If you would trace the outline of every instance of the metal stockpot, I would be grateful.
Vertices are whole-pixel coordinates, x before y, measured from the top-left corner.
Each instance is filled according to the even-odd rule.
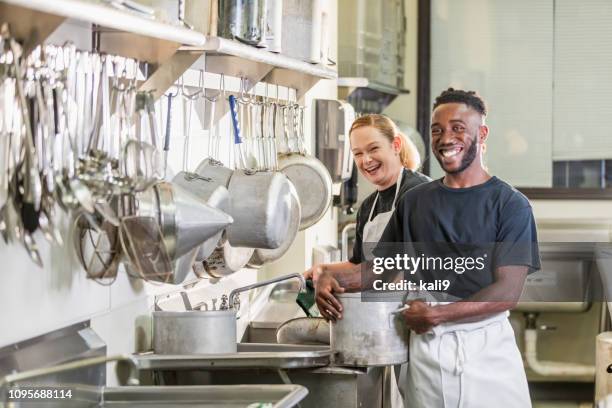
[[[219,5],[219,21],[220,35],[227,38],[234,38],[251,45],[260,46],[264,46],[266,23],[266,0],[220,0]]]
[[[251,174],[237,168],[230,179],[229,188],[231,199],[231,209],[230,213],[234,219],[234,223],[226,230],[228,241],[234,246],[271,249],[275,249],[281,246],[288,232],[292,208],[291,191],[293,186],[285,175],[275,172],[258,172]]]
[[[228,275],[243,268],[252,256],[254,248],[231,246],[225,233],[216,241],[214,246],[209,246],[210,242],[207,241],[200,249],[195,259],[199,262],[206,261],[206,270],[209,275],[217,278]],[[228,187],[234,171],[226,167],[220,162],[211,158],[207,158],[197,166],[196,173],[201,176],[210,179],[212,184],[221,186]],[[226,205],[223,209],[230,214],[232,213],[232,197],[229,193]]]
[[[254,251],[253,255],[247,264],[249,267],[258,268],[267,263],[272,262],[280,258],[287,252],[294,240],[299,228],[301,216],[301,207],[298,195],[296,189],[291,182],[291,209],[289,225],[286,237],[282,244],[277,249],[262,249],[258,248]]]
[[[223,353],[237,353],[236,312],[233,308],[229,310],[205,311],[182,311],[178,312],[162,311],[153,312],[154,335],[153,340],[153,349],[156,354],[200,354]]]
[[[206,158],[198,165],[195,171],[198,175],[211,179],[211,182],[217,185],[221,185],[227,187],[229,184],[230,179],[233,173],[233,170],[229,168],[224,166],[221,162],[212,158]]]
[[[245,266],[251,257],[254,251],[253,248],[231,246],[226,238],[223,238],[212,254],[206,258],[205,267],[207,273],[214,278],[220,278],[231,274],[239,270]]]
[[[344,293],[335,295],[343,305],[343,318],[331,324],[330,346],[334,352],[334,363],[338,365],[353,366],[380,366],[400,364],[408,361],[409,330],[401,318],[401,314],[391,314],[402,305],[403,293],[383,293],[367,294],[363,301],[361,293]]]

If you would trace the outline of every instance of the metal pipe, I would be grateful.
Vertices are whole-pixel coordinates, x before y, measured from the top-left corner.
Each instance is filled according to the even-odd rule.
[[[341,236],[341,260],[343,261],[347,261],[348,259],[348,234],[350,230],[355,229],[356,229],[356,223],[349,223],[342,229]]]
[[[528,367],[538,374],[544,376],[554,376],[567,377],[584,376],[595,377],[595,366],[583,364],[563,362],[539,360],[537,354],[537,333],[538,329],[536,324],[537,314],[530,313],[526,315],[526,327],[524,331],[525,349],[525,361]]]
[[[232,290],[229,296],[229,308],[234,308],[234,299],[237,294],[246,291],[264,286],[293,278],[297,278],[300,282],[299,292],[303,291],[305,287],[305,281],[303,276],[299,273],[294,273],[292,274],[284,275],[279,277],[273,278],[265,281],[259,282]]]

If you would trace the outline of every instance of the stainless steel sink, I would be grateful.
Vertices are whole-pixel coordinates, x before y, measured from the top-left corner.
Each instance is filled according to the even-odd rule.
[[[210,355],[183,355],[177,356],[146,354],[133,356],[133,361],[142,374],[151,374],[151,380],[154,384],[174,386],[193,385],[268,384],[299,384],[306,387],[310,392],[300,404],[302,408],[334,407],[338,408],[371,407],[381,407],[382,399],[382,381],[384,369],[380,367],[364,368],[343,368],[329,365],[331,353],[330,346],[311,346],[307,345],[239,343],[237,353]]]
[[[241,341],[251,343],[276,343],[276,329],[284,322],[293,318],[306,316],[296,302],[299,288],[299,283],[296,281],[284,281],[274,285],[269,294],[266,304],[252,320],[249,324]]]
[[[79,385],[65,385],[60,388],[72,390],[72,398],[53,401],[45,401],[44,406],[48,408],[73,407],[85,408],[104,407],[161,408],[179,407],[184,408],[211,408],[215,407],[232,408],[245,408],[257,403],[268,404],[261,406],[279,408],[287,408],[296,406],[308,394],[308,390],[303,386],[297,385],[273,384],[275,385],[248,385],[160,386],[98,387]],[[31,408],[40,408],[42,400],[31,402],[20,402],[16,406]]]
[[[278,328],[282,322],[273,321],[251,321],[247,327],[245,331],[241,341],[244,343],[276,343],[276,332]]]

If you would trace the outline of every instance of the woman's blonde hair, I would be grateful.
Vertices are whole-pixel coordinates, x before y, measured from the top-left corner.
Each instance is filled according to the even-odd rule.
[[[401,138],[401,148],[399,154],[403,167],[413,170],[420,168],[421,162],[420,155],[415,145],[407,136],[400,132],[394,122],[387,116],[380,114],[367,114],[356,119],[351,126],[349,133],[349,137],[353,130],[364,127],[370,126],[376,129],[391,142],[392,142],[397,135]]]

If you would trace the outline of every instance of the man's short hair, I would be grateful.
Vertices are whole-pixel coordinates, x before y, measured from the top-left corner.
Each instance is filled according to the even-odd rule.
[[[462,103],[475,110],[485,117],[487,116],[487,107],[485,101],[474,91],[468,91],[451,88],[449,88],[442,92],[435,100],[433,107],[434,110],[441,105],[449,103]]]

